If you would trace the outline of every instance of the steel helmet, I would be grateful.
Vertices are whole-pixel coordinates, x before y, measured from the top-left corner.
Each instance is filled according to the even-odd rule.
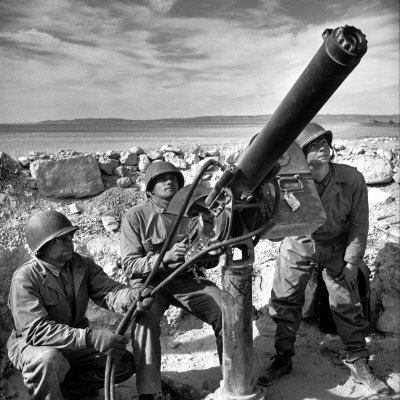
[[[316,139],[320,137],[325,136],[330,147],[332,148],[332,142],[333,136],[331,131],[325,129],[320,125],[314,122],[310,122],[297,138],[296,143],[304,150],[307,145]]]
[[[35,254],[47,243],[54,238],[59,237],[72,232],[75,232],[79,227],[73,225],[66,216],[59,212],[51,210],[48,211],[40,212],[34,215],[29,219],[25,232],[27,243],[33,254]]]
[[[178,190],[184,186],[184,178],[182,173],[172,164],[168,162],[162,161],[158,161],[151,164],[146,171],[145,178],[145,183],[146,193],[149,192],[149,189],[154,181],[155,178],[163,174],[172,173],[176,175],[178,183]]]

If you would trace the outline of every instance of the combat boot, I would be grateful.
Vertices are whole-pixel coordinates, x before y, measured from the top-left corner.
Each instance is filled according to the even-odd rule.
[[[275,355],[270,360],[274,360],[270,366],[266,369],[264,375],[260,376],[258,380],[258,384],[264,386],[269,386],[282,375],[289,374],[292,370],[292,359],[291,361],[292,354],[290,351],[286,351]]]
[[[354,382],[368,386],[372,391],[380,397],[386,397],[391,395],[392,391],[388,385],[384,382],[375,376],[372,369],[368,364],[368,358],[360,358],[353,362],[344,361],[345,365],[351,370],[351,375],[354,381]]]

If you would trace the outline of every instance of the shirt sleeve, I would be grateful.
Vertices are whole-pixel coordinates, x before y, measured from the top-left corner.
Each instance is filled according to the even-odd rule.
[[[103,269],[92,260],[88,258],[85,258],[88,274],[87,279],[87,283],[89,291],[89,297],[100,307],[110,310],[119,314],[125,314],[132,302],[139,296],[139,291],[136,289],[130,289],[127,285],[117,282],[106,274]]]
[[[57,323],[50,319],[40,294],[38,284],[26,274],[20,274],[12,280],[9,297],[9,306],[12,312],[16,328],[22,335],[27,344],[35,346],[50,346],[61,349],[71,349],[78,350],[86,347],[86,329],[74,328],[64,324]]]
[[[349,218],[349,227],[348,242],[344,258],[347,263],[357,263],[362,260],[365,252],[367,242],[369,226],[369,215],[368,192],[364,177],[361,173],[358,172],[352,181],[352,189],[353,191],[351,208]]]
[[[126,275],[129,279],[142,278],[148,275],[151,271],[153,266],[156,262],[158,255],[147,251],[146,250],[143,245],[140,233],[140,222],[136,214],[132,213],[133,214],[125,214],[122,219],[121,226],[121,261],[122,267]],[[160,268],[164,265],[161,263]]]

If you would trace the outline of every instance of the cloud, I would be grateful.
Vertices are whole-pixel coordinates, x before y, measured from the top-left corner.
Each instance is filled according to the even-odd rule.
[[[347,24],[359,27],[367,35],[369,50],[361,63],[344,83],[335,96],[324,109],[330,112],[367,113],[394,113],[398,108],[398,16],[398,5],[393,1],[331,1],[327,7],[320,7],[320,2],[251,0],[213,1],[182,0],[158,1],[154,0],[105,2],[58,0],[19,1],[3,0],[0,4],[0,66],[3,73],[0,83],[3,96],[0,100],[0,120],[31,120],[104,116],[134,118],[180,117],[211,114],[271,114],[324,41],[321,36],[323,30]],[[375,98],[382,98],[382,102],[376,103]]]

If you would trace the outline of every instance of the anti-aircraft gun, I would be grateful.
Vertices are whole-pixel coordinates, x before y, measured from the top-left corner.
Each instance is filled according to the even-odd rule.
[[[323,33],[324,42],[311,61],[261,131],[253,138],[236,165],[223,165],[213,160],[207,161],[192,184],[181,189],[171,201],[168,211],[178,216],[159,257],[160,262],[169,245],[183,231],[179,227],[184,216],[191,217],[192,223],[184,230],[189,247],[186,262],[153,290],[153,295],[167,281],[185,268],[195,268],[196,262],[211,254],[226,254],[226,262],[222,269],[223,347],[223,380],[220,387],[214,394],[214,399],[229,400],[247,400],[262,399],[263,395],[257,392],[252,371],[253,357],[252,313],[252,274],[254,258],[254,248],[260,238],[271,239],[310,234],[322,224],[326,218],[302,151],[295,141],[298,136],[357,65],[367,50],[367,40],[361,31],[351,26],[326,29]],[[202,175],[212,165],[221,168],[223,173],[213,188],[206,188],[201,181]],[[106,372],[105,399],[112,399],[112,359],[109,358]],[[133,305],[122,321],[116,333],[122,333],[135,313]],[[157,262],[145,285],[150,282],[157,269]]]

